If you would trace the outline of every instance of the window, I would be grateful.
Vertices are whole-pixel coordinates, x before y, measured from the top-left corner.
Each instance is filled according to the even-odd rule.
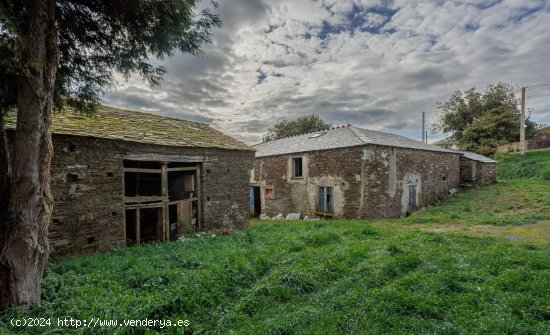
[[[321,133],[316,133],[312,135],[308,136],[308,140],[309,139],[317,138],[325,134],[327,132],[319,132]]]
[[[265,192],[266,197],[271,198],[273,198],[274,194],[274,190],[273,187],[266,187]]]
[[[323,213],[333,213],[333,187],[325,186],[321,186],[320,188],[319,186],[318,212]]]
[[[293,160],[293,177],[302,177],[303,175],[303,165],[302,167],[303,162],[302,157],[294,157]]]

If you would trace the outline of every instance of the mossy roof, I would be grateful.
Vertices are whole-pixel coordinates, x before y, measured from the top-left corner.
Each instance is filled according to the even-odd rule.
[[[169,117],[102,106],[97,112],[91,115],[87,115],[70,111],[64,112],[54,112],[52,119],[52,134],[58,134],[93,137],[168,146],[189,147],[202,147],[244,150],[255,150],[247,145],[205,124]],[[16,117],[14,112],[7,117],[7,128],[15,128]]]

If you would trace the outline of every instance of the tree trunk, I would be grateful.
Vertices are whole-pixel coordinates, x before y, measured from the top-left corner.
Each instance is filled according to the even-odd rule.
[[[2,115],[0,115],[0,247],[2,244],[2,222],[7,219],[7,214],[9,202],[11,170],[10,165],[9,149],[8,147],[7,138],[4,121]]]
[[[18,107],[17,124],[15,133],[12,166],[12,178],[9,207],[12,217],[11,221],[5,232],[0,257],[0,307],[21,304],[32,304],[40,301],[42,276],[49,252],[47,233],[52,210],[53,200],[50,189],[50,166],[53,150],[51,136],[51,117],[54,85],[59,58],[55,21],[55,0],[25,0],[25,25],[21,41],[18,92]]]

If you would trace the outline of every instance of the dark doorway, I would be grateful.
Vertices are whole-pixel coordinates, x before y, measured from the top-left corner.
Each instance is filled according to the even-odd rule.
[[[136,224],[136,215],[137,211],[134,209],[127,209],[125,210],[126,226],[126,237],[127,243],[128,245],[132,245],[137,243],[137,237],[136,228],[139,229],[139,225]]]
[[[472,164],[461,164],[460,169],[460,176],[461,182],[472,182],[473,180],[473,173]]]
[[[250,205],[251,213],[252,217],[257,218],[260,216],[261,212],[261,190],[259,186],[254,186],[250,187]]]
[[[141,208],[140,211],[140,243],[145,243],[154,241],[158,241],[162,240],[162,208]]]

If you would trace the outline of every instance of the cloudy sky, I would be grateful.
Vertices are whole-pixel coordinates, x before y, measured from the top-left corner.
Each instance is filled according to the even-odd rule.
[[[205,54],[199,58],[180,54],[163,62],[168,72],[161,87],[152,89],[135,77],[105,97],[107,104],[118,107],[169,115],[207,123],[250,144],[258,143],[268,127],[281,120],[316,113],[335,125],[350,124],[371,129],[393,132],[414,138],[421,137],[421,112],[427,112],[428,121],[436,117],[436,102],[446,100],[453,91],[472,87],[483,88],[490,83],[500,81],[514,82],[522,86],[550,81],[550,2],[543,0],[443,0],[420,1],[404,0],[219,0],[218,13],[225,24],[214,32],[214,43],[204,48]],[[550,86],[528,91],[527,105],[535,121],[550,123]],[[433,141],[443,135],[429,135]]]

